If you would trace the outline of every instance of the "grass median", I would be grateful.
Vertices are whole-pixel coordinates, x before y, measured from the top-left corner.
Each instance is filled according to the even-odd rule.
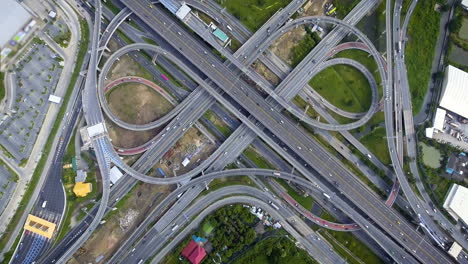
[[[437,39],[439,36],[439,28],[440,14],[433,9],[438,0],[428,0],[426,1],[419,1],[410,19],[408,27],[408,39],[405,50],[406,58],[405,58],[411,95],[413,110],[414,113],[418,113],[421,109],[431,76],[431,70]]]
[[[3,236],[0,240],[0,248],[4,248],[10,239],[14,229],[19,223],[29,201],[37,185],[41,175],[45,167],[49,153],[51,152],[53,142],[60,128],[60,123],[64,116],[66,111],[66,107],[69,103],[72,92],[79,75],[87,51],[89,36],[89,31],[87,23],[84,19],[80,19],[81,37],[77,57],[77,61],[64,97],[62,106],[57,116],[53,127],[45,145],[40,161],[38,163],[20,203],[13,217],[8,224]],[[21,235],[19,234],[11,250],[4,255],[4,261],[8,262],[12,255]]]

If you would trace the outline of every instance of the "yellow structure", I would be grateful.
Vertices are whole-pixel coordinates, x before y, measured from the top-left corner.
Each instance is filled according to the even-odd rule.
[[[29,214],[27,218],[26,222],[24,226],[24,229],[43,236],[49,238],[49,240],[52,236],[56,227],[56,224],[55,224],[43,219],[30,214]]]
[[[73,190],[73,191],[77,197],[84,197],[89,193],[92,191],[92,187],[91,183],[79,182],[77,182],[74,187]]]

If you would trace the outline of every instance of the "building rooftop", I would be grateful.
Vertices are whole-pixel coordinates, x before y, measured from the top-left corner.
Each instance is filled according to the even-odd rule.
[[[193,264],[199,264],[203,259],[206,255],[206,252],[204,248],[198,244],[193,240],[190,240],[189,244],[184,248],[181,255],[186,258]]]
[[[0,10],[0,48],[7,44],[9,40],[13,38],[16,33],[22,29],[31,18],[31,14],[24,9],[17,1],[13,0],[3,0]]]
[[[110,181],[113,185],[114,184],[123,176],[123,173],[115,166],[111,168],[110,173]]]
[[[52,236],[55,230],[56,226],[57,225],[53,223],[41,218],[37,217],[33,215],[29,214],[26,220],[24,227],[24,229],[29,231],[40,235],[50,239]]]
[[[85,197],[86,195],[92,191],[92,187],[91,183],[77,182],[74,187],[73,190],[73,191],[77,197]]]
[[[440,106],[457,114],[465,118],[468,118],[468,73],[465,72],[453,66],[449,65],[446,70],[443,86],[442,98],[440,102]]]
[[[453,184],[449,191],[443,206],[454,219],[463,221],[464,223],[468,223],[468,188],[455,184]]]
[[[224,43],[229,39],[227,35],[223,31],[218,28],[217,29],[213,31],[213,34]]]
[[[442,131],[445,123],[446,110],[439,108],[437,108],[434,120],[434,124],[433,126],[434,128]]]

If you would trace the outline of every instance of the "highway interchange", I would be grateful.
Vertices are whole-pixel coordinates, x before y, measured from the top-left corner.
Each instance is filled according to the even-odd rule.
[[[223,63],[203,44],[165,14],[158,8],[148,8],[148,2],[143,0],[133,1],[123,0],[126,6],[110,24],[111,30],[100,36],[102,7],[99,0],[95,5],[94,25],[89,64],[83,94],[83,109],[88,127],[104,122],[101,108],[107,113],[103,85],[106,74],[115,59],[133,50],[150,50],[178,66],[183,72],[191,77],[199,86],[174,109],[164,121],[156,121],[140,127],[122,123],[117,118],[111,119],[120,126],[133,130],[143,130],[162,125],[171,119],[165,130],[146,146],[147,151],[132,168],[122,162],[106,134],[94,138],[93,143],[104,184],[102,199],[99,206],[91,213],[94,217],[85,218],[86,225],[82,226],[73,243],[60,251],[53,259],[62,264],[84,243],[98,225],[107,208],[107,204],[111,205],[116,196],[110,192],[108,174],[111,162],[133,177],[125,179],[136,183],[134,179],[153,184],[184,183],[176,192],[167,196],[154,212],[159,213],[172,202],[179,193],[186,191],[187,203],[174,210],[175,214],[166,221],[166,227],[181,220],[179,212],[185,208],[191,200],[199,194],[210,179],[241,175],[285,178],[309,189],[316,188],[315,195],[330,194],[330,200],[337,208],[346,213],[398,263],[452,263],[450,258],[414,229],[412,225],[396,211],[390,208],[375,193],[362,183],[337,159],[311,138],[283,113],[288,111],[307,124],[320,129],[345,131],[363,125],[375,113],[378,101],[377,84],[369,71],[359,63],[345,59],[330,59],[328,55],[344,36],[352,32],[366,45],[366,49],[376,60],[385,90],[384,105],[389,148],[396,174],[410,205],[435,232],[440,232],[426,211],[420,208],[419,204],[433,210],[414,195],[402,170],[398,155],[402,153],[394,144],[393,113],[392,70],[387,71],[380,54],[366,37],[353,27],[365,13],[369,11],[377,1],[361,1],[343,21],[325,17],[309,17],[298,19],[283,25],[289,18],[288,14],[302,6],[303,1],[294,1],[271,19],[250,38],[236,53],[227,56],[228,62]],[[348,64],[362,71],[368,78],[373,90],[372,104],[368,112],[357,117],[358,121],[346,125],[318,123],[293,106],[289,101],[306,86],[311,77],[325,68],[336,64]],[[147,176],[146,172],[201,115],[216,103],[221,104],[242,123],[220,146],[210,157],[188,173],[170,178],[156,178]],[[324,22],[337,25],[298,66],[289,72],[283,72],[285,77],[278,87],[273,87],[248,67],[258,58],[266,59],[264,52],[272,42],[285,32],[299,25]],[[160,47],[142,43],[127,45],[111,55],[98,76],[96,71],[100,56],[99,51],[104,49],[114,31],[132,12],[169,43],[192,64],[188,66],[176,56]],[[306,178],[288,173],[257,169],[243,169],[223,171],[224,166],[236,159],[256,137],[260,138]],[[339,256],[323,254],[325,249],[313,249],[306,236],[294,235],[294,228],[286,227],[288,231],[325,263],[336,263]],[[265,203],[253,198],[238,197],[221,202],[217,205],[239,202],[259,204],[285,223],[284,214],[279,214]],[[395,59],[395,70],[401,78],[405,78],[404,60]],[[250,84],[243,80],[247,77],[270,95],[266,98],[258,94]],[[244,36],[249,34],[242,25],[229,23]],[[118,185],[111,192],[126,193],[127,186]],[[196,216],[203,207],[198,205],[196,213],[191,206],[186,211]],[[141,250],[142,257],[152,256],[157,252]],[[392,56],[387,52],[388,70],[392,69]],[[403,109],[411,112],[411,103],[408,99]],[[193,64],[206,78],[201,77],[193,70]],[[264,193],[250,194],[260,200]],[[392,30],[387,30],[387,38],[391,38]],[[394,49],[394,45],[387,43],[387,48]],[[415,136],[413,131],[405,134]],[[277,60],[270,58],[270,64]],[[128,252],[129,248],[118,253]],[[414,144],[415,140],[406,143]]]

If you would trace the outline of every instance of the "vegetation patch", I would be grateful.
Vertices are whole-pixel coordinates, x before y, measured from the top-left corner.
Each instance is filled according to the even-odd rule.
[[[0,102],[5,96],[6,91],[5,82],[4,84],[5,80],[5,74],[4,72],[0,72]]]
[[[281,8],[285,7],[286,5],[290,3],[290,0],[216,0],[217,3],[227,8],[228,12],[238,19],[248,28],[253,32],[254,32],[259,28],[275,13]]]
[[[369,82],[362,73],[353,67],[346,65],[335,65],[325,69],[319,73],[309,82],[310,86],[332,104],[341,109],[352,112],[364,112],[370,107],[371,99],[371,92]]]
[[[385,128],[381,127],[376,127],[372,132],[365,136],[360,140],[362,144],[366,146],[374,155],[376,155],[381,162],[388,165],[392,162],[391,161],[388,149],[388,144],[387,144]]]
[[[439,35],[439,28],[440,14],[433,9],[438,0],[427,0],[425,1],[419,1],[410,19],[408,27],[408,39],[405,51],[405,59],[407,68],[407,72],[410,88],[413,110],[414,113],[418,113],[421,109],[423,102],[431,76],[431,70],[436,42]]]

